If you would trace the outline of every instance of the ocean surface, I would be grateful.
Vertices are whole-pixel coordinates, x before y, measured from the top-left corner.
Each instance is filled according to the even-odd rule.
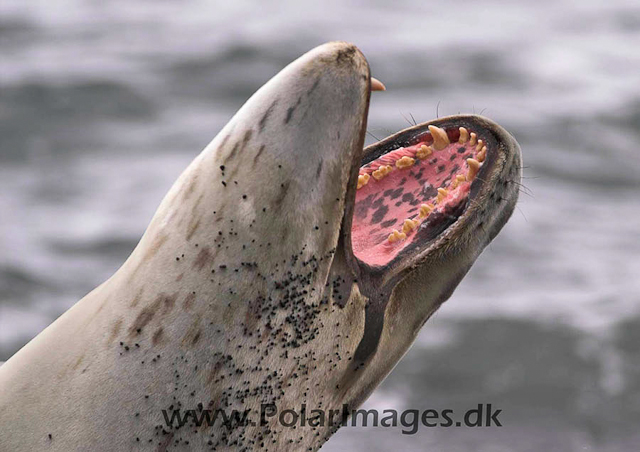
[[[626,452],[640,449],[640,29],[640,5],[637,0],[583,1],[328,1],[247,2],[159,1],[1,0],[0,5],[0,360],[5,360],[85,294],[111,275],[131,252],[171,183],[251,94],[290,61],[318,44],[335,39],[355,42],[367,56],[374,76],[385,82],[388,91],[371,96],[368,143],[417,122],[460,112],[481,112],[509,129],[521,144],[526,166],[520,202],[510,222],[483,254],[453,296],[426,325],[414,346],[364,407],[381,409],[469,409],[486,402],[501,410],[501,428],[422,428],[408,436],[400,428],[344,427],[324,446],[326,451],[583,451]]]

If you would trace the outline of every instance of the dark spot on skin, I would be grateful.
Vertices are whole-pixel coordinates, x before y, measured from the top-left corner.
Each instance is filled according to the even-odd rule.
[[[291,182],[290,180],[281,184],[280,191],[275,200],[274,199],[274,203],[276,210],[279,210],[282,206],[282,204],[287,194]]]
[[[287,114],[284,123],[287,124],[288,124],[292,117],[294,112],[295,112],[296,108],[300,105],[301,101],[301,97],[298,97],[296,104],[294,106],[290,107],[287,110]]]
[[[446,167],[445,165],[439,165],[437,168],[437,174],[438,174],[444,171]]]
[[[243,149],[250,140],[252,136],[253,131],[250,129],[246,131],[244,136],[243,139]]]
[[[224,159],[225,163],[229,162],[234,156],[238,150],[240,146],[241,145],[237,142],[236,142],[233,147],[231,151],[227,157]]]
[[[257,163],[258,159],[261,155],[265,148],[265,146],[266,145],[262,144],[259,149],[254,158],[253,162],[253,166],[255,167]]]
[[[461,154],[465,152],[466,150],[466,148],[464,147],[459,147],[457,151],[457,152]]]
[[[381,225],[383,228],[387,228],[394,225],[398,220],[396,219],[390,219],[392,220],[385,221],[381,223]]]
[[[424,199],[432,198],[433,197],[437,196],[437,189],[433,186],[429,184],[422,187],[422,195]]]
[[[202,270],[206,266],[213,260],[214,256],[211,252],[209,246],[205,246],[201,248],[199,253],[193,263],[193,268],[196,268],[198,270]]]
[[[401,200],[406,203],[406,202],[410,202],[414,200],[414,195],[411,193],[406,193],[402,196]]]
[[[318,86],[320,81],[320,77],[318,77],[315,81],[311,88],[306,92],[307,96],[310,96],[313,92]]]
[[[401,187],[399,187],[391,192],[389,195],[390,199],[394,199],[400,196],[404,191],[405,190]]]
[[[318,165],[316,172],[316,178],[319,178],[323,167],[323,160],[321,160]]]
[[[141,288],[137,293],[136,295],[130,304],[130,307],[136,307],[140,301],[142,297],[143,291],[145,289]]]
[[[458,157],[454,154],[452,154],[449,159],[451,161],[453,161]]]
[[[376,224],[382,221],[388,212],[389,209],[386,205],[382,205],[375,211],[372,217],[370,224]]]
[[[266,125],[268,119],[271,114],[275,108],[277,104],[278,100],[275,100],[271,105],[266,111],[259,122],[259,132],[263,131]]]
[[[173,439],[174,435],[174,432],[169,432],[158,446],[156,450],[156,452],[166,452]]]
[[[367,214],[367,212],[371,205],[375,196],[374,194],[370,194],[363,200],[356,203],[354,211],[354,215],[360,218],[364,218]]]
[[[194,176],[190,181],[185,191],[184,192],[183,199],[186,200],[194,193],[196,185],[198,180],[197,175],[194,175]]]
[[[190,221],[189,226],[187,232],[186,240],[189,241],[193,236],[198,229],[199,226],[201,221],[200,217],[192,217]]]
[[[282,226],[281,239],[284,243],[285,242],[288,236],[289,232],[289,227],[287,223],[286,223]]]
[[[73,365],[72,370],[76,370],[80,365],[82,362],[84,358],[84,355],[81,355],[77,360],[75,364]]]
[[[451,170],[449,174],[451,176],[455,174],[459,171],[460,167],[457,163]]]
[[[183,306],[185,310],[189,310],[192,306],[196,298],[196,296],[195,292],[190,292],[185,298],[184,303],[183,301]]]
[[[224,147],[228,141],[230,137],[230,133],[229,135],[226,135],[221,144],[219,148],[220,148],[220,149]]]
[[[155,236],[150,247],[146,251],[141,261],[143,263],[151,259],[159,250],[164,244],[168,240],[169,236],[164,234],[160,234]]]
[[[110,334],[109,338],[107,343],[110,344],[113,342],[119,333],[120,332],[123,321],[123,320],[124,319],[120,318],[113,324]]]
[[[224,163],[228,163],[232,159],[234,158],[238,151],[244,149],[251,138],[253,133],[251,129],[245,131],[243,138],[242,143],[238,142],[235,143],[231,151],[224,160]],[[228,177],[233,177],[233,174]]]
[[[163,337],[163,328],[161,327],[159,327],[154,333],[152,337],[152,344],[155,346],[159,344]]]
[[[154,317],[162,309],[161,315],[165,315],[173,309],[177,297],[177,293],[172,295],[161,293],[158,296],[151,305],[146,306],[137,316],[129,330],[129,336],[136,336]]]
[[[145,308],[139,313],[129,331],[130,335],[138,334],[153,318],[155,314],[154,310],[149,307]]]

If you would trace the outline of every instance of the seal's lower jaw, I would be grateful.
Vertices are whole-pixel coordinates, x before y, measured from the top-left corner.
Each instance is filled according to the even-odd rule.
[[[373,273],[382,272],[390,268],[405,267],[420,254],[424,254],[446,235],[452,240],[461,239],[470,223],[463,220],[471,216],[486,216],[485,228],[498,228],[489,234],[489,241],[504,223],[513,209],[517,196],[517,189],[505,189],[504,181],[515,180],[513,169],[518,166],[514,156],[519,160],[519,149],[511,136],[496,124],[480,116],[470,115],[444,118],[403,130],[365,149],[358,176],[350,234],[351,249],[359,267]],[[487,202],[486,192],[499,192],[500,203]]]

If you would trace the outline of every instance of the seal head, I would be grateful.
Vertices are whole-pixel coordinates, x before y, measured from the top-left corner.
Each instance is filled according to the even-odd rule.
[[[362,53],[352,44],[337,42],[319,46],[289,65],[254,94],[172,186],[132,255],[111,278],[87,295],[0,368],[0,450],[24,451],[39,450],[165,450],[182,447],[199,450],[317,450],[339,426],[330,411],[358,407],[401,358],[428,317],[447,299],[482,250],[506,223],[517,201],[521,153],[514,139],[495,123],[476,115],[444,118],[407,129],[363,150],[370,91],[379,88]],[[275,413],[304,406],[323,413],[323,419],[293,430]],[[248,414],[247,422],[226,423],[214,414],[235,409]],[[174,418],[177,411],[193,413],[184,424]]]

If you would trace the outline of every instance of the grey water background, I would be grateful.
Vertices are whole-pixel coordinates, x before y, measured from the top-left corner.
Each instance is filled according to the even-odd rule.
[[[466,410],[484,402],[501,409],[502,428],[420,428],[416,435],[403,435],[400,428],[343,428],[324,446],[326,451],[640,451],[640,135],[640,5],[635,1],[393,1],[293,1],[275,2],[3,0],[0,4],[0,360],[4,360],[118,268],[136,244],[157,206],[176,177],[258,87],[294,58],[318,44],[337,39],[355,42],[369,59],[373,75],[386,83],[388,91],[372,95],[368,131],[380,138],[407,126],[412,117],[420,122],[458,112],[482,112],[510,130],[522,145],[526,167],[523,194],[511,221],[482,256],[451,299],[426,325],[414,346],[364,407]]]

